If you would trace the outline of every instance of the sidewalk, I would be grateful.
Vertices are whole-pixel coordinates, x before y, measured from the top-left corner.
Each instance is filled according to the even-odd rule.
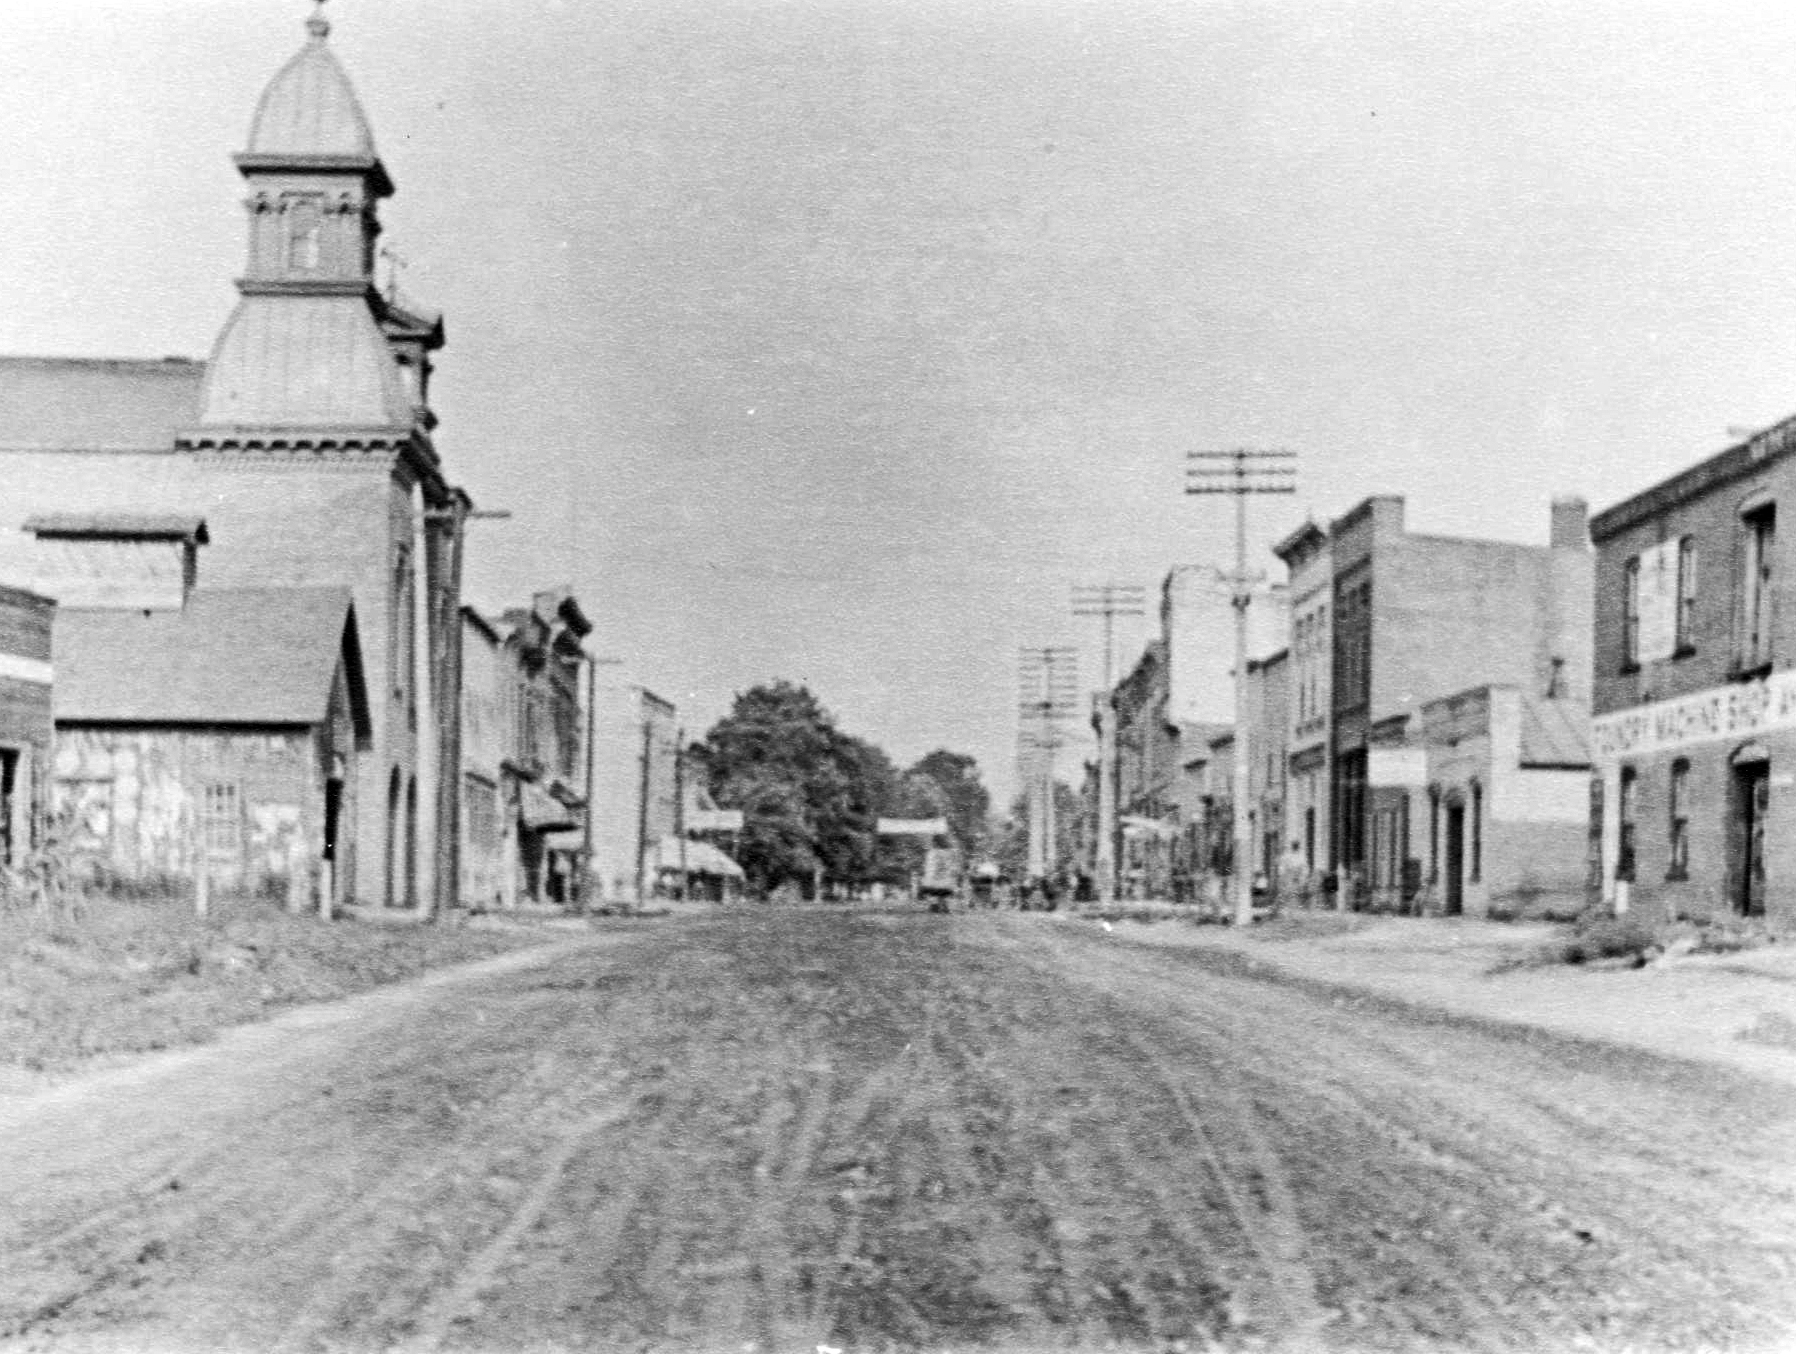
[[[1146,945],[1230,950],[1294,976],[1347,986],[1421,1007],[1640,1048],[1673,1057],[1717,1064],[1796,1087],[1796,945],[1778,945],[1728,954],[1694,955],[1643,968],[1560,965],[1503,969],[1570,931],[1561,925],[1495,923],[1472,920],[1316,915],[1257,925],[1245,933],[1226,926],[1135,922],[1113,923],[1112,935]]]

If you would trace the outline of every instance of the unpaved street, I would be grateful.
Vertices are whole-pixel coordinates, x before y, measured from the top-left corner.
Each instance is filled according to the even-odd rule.
[[[1796,1349],[1796,1119],[1788,1092],[1723,1072],[1426,1017],[1249,975],[1225,954],[1148,951],[1087,926],[1030,916],[845,915],[753,909],[733,917],[665,922],[247,1030],[211,1047],[96,1076],[0,1109],[0,1345],[44,1350],[839,1349]]]

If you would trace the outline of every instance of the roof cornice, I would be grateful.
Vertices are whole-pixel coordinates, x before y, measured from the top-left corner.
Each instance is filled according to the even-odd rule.
[[[373,308],[378,302],[378,294],[369,279],[353,278],[274,279],[270,278],[239,278],[234,283],[241,295],[249,296],[344,296],[365,298]]]
[[[284,173],[289,174],[353,174],[365,176],[369,181],[369,191],[377,197],[389,197],[395,192],[394,185],[378,156],[253,152],[241,152],[232,156],[233,162],[244,177],[260,174]]]
[[[1591,517],[1588,525],[1592,542],[1598,544],[1641,522],[1715,488],[1741,478],[1787,456],[1796,445],[1796,414],[1767,427],[1744,441],[1711,456]]]

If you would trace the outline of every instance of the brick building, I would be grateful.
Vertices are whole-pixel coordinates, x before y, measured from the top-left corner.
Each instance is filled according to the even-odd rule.
[[[234,162],[245,179],[248,247],[238,303],[207,362],[0,359],[0,558],[21,545],[25,519],[96,513],[206,517],[210,538],[201,588],[342,587],[353,597],[368,678],[369,748],[360,759],[352,831],[361,861],[393,861],[393,869],[356,872],[357,901],[400,907],[445,906],[455,899],[460,834],[436,829],[459,820],[459,566],[468,498],[447,481],[432,442],[431,355],[444,339],[440,319],[373,285],[379,202],[394,191],[359,100],[327,43],[328,23],[314,15],[302,49],[273,77],[254,112],[246,149]]]
[[[596,686],[593,732],[594,783],[592,876],[601,898],[608,901],[634,901],[647,896],[654,884],[657,844],[680,829],[679,784],[684,777],[677,706],[637,683],[600,680]]]
[[[1287,567],[1290,619],[1286,742],[1288,759],[1285,814],[1287,836],[1300,842],[1305,868],[1312,873],[1330,868],[1331,778],[1329,736],[1332,701],[1333,640],[1332,635],[1333,568],[1328,534],[1313,522],[1307,522],[1276,545],[1273,551]]]
[[[506,831],[515,843],[515,896],[530,903],[575,903],[578,873],[586,842],[586,705],[582,689],[586,658],[582,645],[592,626],[568,588],[536,592],[529,607],[506,611],[497,626],[504,639],[499,679],[506,688],[506,740],[502,761],[501,809]]]
[[[1256,880],[1263,880],[1268,888],[1275,883],[1286,851],[1287,830],[1292,814],[1288,802],[1289,708],[1292,667],[1288,650],[1281,650],[1263,659],[1249,659],[1244,695],[1244,721],[1248,745],[1248,837],[1254,851],[1249,866]]]
[[[1483,684],[1511,685],[1532,695],[1556,697],[1586,690],[1590,671],[1591,569],[1585,507],[1580,499],[1554,502],[1547,547],[1406,532],[1402,497],[1370,497],[1332,524],[1329,534],[1331,667],[1327,701],[1332,866],[1350,878],[1360,898],[1384,907],[1412,904],[1425,881],[1417,836],[1427,804],[1427,763],[1421,710],[1428,701]]]
[[[462,620],[462,753],[460,901],[468,909],[481,911],[515,906],[517,845],[515,816],[506,812],[503,789],[507,774],[504,767],[510,748],[510,683],[508,657],[499,631],[472,607],[461,607]]]
[[[1796,677],[1796,608],[1781,605],[1793,574],[1788,551],[1778,551],[1779,515],[1796,496],[1796,424],[1793,417],[1600,513],[1591,524],[1597,552],[1592,746],[1599,780],[1592,793],[1593,873],[1602,898],[1618,911],[1632,909],[1654,919],[1753,917],[1787,932],[1796,921]]]
[[[22,589],[0,586],[0,867],[17,866],[40,838],[52,740],[52,636],[55,605],[50,599]]]
[[[1169,722],[1170,665],[1164,636],[1149,643],[1132,669],[1112,690],[1116,747],[1116,799],[1119,828],[1118,876],[1125,897],[1165,897],[1172,890],[1173,846],[1179,831],[1176,791],[1179,766],[1179,727]]]

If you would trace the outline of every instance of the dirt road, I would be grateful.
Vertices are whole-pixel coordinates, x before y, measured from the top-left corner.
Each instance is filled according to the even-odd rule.
[[[1766,1350],[1796,1348],[1796,1120],[1789,1092],[1716,1070],[1389,1011],[1245,975],[1227,954],[1157,952],[1034,916],[844,916],[759,910],[744,918],[682,921],[322,1010],[0,1108],[0,1346],[32,1350],[846,1350],[911,1349]]]

